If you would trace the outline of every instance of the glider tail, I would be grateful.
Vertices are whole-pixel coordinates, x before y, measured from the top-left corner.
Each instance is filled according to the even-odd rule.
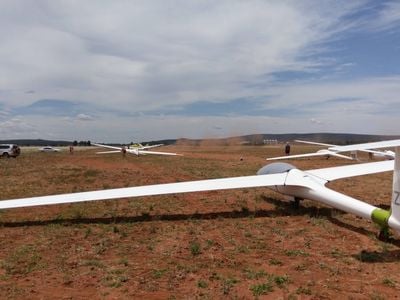
[[[389,226],[396,230],[399,234],[400,232],[400,148],[399,146],[395,148],[395,158],[393,176],[393,187],[392,194],[391,211],[391,215],[389,219]]]

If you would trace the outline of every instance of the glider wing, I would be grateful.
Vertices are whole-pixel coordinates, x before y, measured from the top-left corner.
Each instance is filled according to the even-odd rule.
[[[205,180],[163,184],[143,186],[123,188],[86,192],[65,194],[26,198],[0,201],[0,209],[23,207],[80,202],[134,197],[158,195],[162,195],[176,193],[181,193],[230,189],[274,186],[279,185],[283,185],[286,179],[287,173],[281,173],[279,174],[274,174],[247,176]]]
[[[114,146],[106,145],[102,144],[92,143],[92,145],[100,147],[109,148],[109,149],[122,150],[122,149],[123,148]]]
[[[343,166],[324,168],[305,171],[305,173],[311,174],[315,176],[319,177],[328,181],[330,181],[338,179],[371,174],[389,171],[393,171],[394,167],[393,159],[389,161],[383,161],[367,163],[359,164],[355,164]]]
[[[154,151],[140,150],[140,149],[138,150],[139,154],[145,154],[162,155],[168,155],[172,156],[181,155],[181,154],[165,152],[158,152]]]

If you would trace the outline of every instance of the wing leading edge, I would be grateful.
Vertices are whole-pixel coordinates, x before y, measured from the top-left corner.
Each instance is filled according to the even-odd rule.
[[[161,195],[176,193],[181,193],[218,190],[243,188],[262,187],[280,185],[284,184],[287,173],[260,175],[205,180],[163,184],[114,189],[86,192],[46,196],[8,200],[0,201],[0,209],[46,205],[69,203],[74,203],[88,201],[105,200],[121,198]]]
[[[104,190],[56,195],[6,200],[0,201],[0,209],[14,208],[56,204],[73,203],[88,201],[105,200],[134,197],[162,195],[177,193],[208,191],[231,189],[244,188],[284,186],[289,171],[275,174],[258,175],[204,180],[162,184]],[[389,171],[394,170],[394,161],[382,161],[377,162],[319,169],[305,171],[304,173],[329,181],[337,179]],[[300,181],[298,185],[302,185]]]
[[[322,178],[328,181],[351,177],[371,174],[389,171],[393,171],[394,167],[394,160],[385,161],[366,163],[334,167],[317,169],[305,171],[305,173],[311,174],[320,178]]]
[[[312,157],[319,156],[333,156],[351,160],[353,160],[351,157],[339,154],[332,151],[326,150],[320,150],[319,152],[307,153],[301,154],[289,155],[277,157],[268,158],[265,160],[278,160],[296,158]]]

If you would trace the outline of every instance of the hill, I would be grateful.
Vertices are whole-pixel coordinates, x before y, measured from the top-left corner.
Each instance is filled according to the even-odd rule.
[[[192,145],[192,146],[208,144],[223,145],[247,144],[252,145],[263,145],[265,140],[275,140],[280,143],[291,142],[297,139],[342,145],[394,139],[400,139],[400,135],[376,135],[358,134],[336,133],[288,133],[286,134],[256,134],[222,138],[215,138],[193,139],[186,138],[157,140],[143,141],[142,144],[157,144],[161,143],[167,145],[177,144],[184,145]],[[14,139],[12,140],[0,140],[0,143],[8,144],[9,143],[27,146],[67,146],[72,144],[72,141],[58,140],[30,139]],[[104,142],[106,144],[118,145],[119,144]],[[78,142],[78,144],[87,143],[86,142]]]
[[[400,135],[376,135],[358,134],[336,133],[290,133],[286,134],[255,134],[224,138],[188,139],[187,138],[162,140],[143,142],[151,144],[154,143],[172,144],[203,145],[204,143],[211,144],[219,144],[223,145],[242,144],[258,145],[263,144],[265,140],[275,140],[282,143],[287,142],[291,142],[297,139],[301,139],[310,141],[314,141],[333,144],[343,145],[368,142],[395,139],[399,139]]]

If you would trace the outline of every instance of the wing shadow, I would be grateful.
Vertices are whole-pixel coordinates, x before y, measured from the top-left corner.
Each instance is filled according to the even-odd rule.
[[[186,214],[164,214],[156,215],[144,214],[137,216],[110,216],[94,218],[87,218],[83,217],[66,219],[60,218],[44,220],[12,221],[0,221],[0,227],[7,227],[11,228],[15,227],[34,226],[60,225],[87,224],[118,224],[147,222],[160,221],[174,221],[197,220],[229,219],[246,218],[257,218],[289,216],[297,216],[306,215],[312,218],[319,218],[324,217],[333,224],[346,229],[365,235],[374,235],[377,233],[340,221],[332,215],[340,215],[345,213],[334,208],[309,206],[309,207],[302,206],[295,208],[292,202],[290,202],[265,196],[261,196],[263,200],[274,205],[275,208],[266,210],[264,209],[253,211],[243,208],[240,210],[213,212]],[[400,248],[400,240],[390,239],[386,241]],[[400,261],[400,249],[397,255]],[[365,259],[365,256],[360,255],[361,259]],[[376,254],[372,256],[380,256]]]

